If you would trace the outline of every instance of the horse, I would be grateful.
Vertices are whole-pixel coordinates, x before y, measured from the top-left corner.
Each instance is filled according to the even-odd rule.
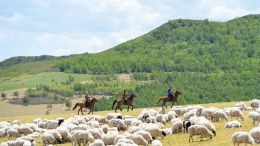
[[[82,108],[88,108],[90,110],[88,114],[90,114],[92,111],[92,116],[93,114],[93,110],[95,102],[97,102],[99,101],[95,98],[97,97],[92,97],[90,100],[90,105],[88,106],[85,105],[85,102],[80,102],[76,103],[76,104],[73,108],[74,111],[76,107],[79,106],[80,107],[78,111],[77,115],[79,115],[79,111],[81,111],[82,115],[84,115],[82,111]]]
[[[178,99],[178,95],[183,93],[177,90],[176,91],[174,94],[173,99],[172,101],[168,96],[164,96],[159,99],[156,104],[156,105],[162,100],[163,101],[162,108],[164,107],[168,108],[167,107],[165,103],[168,102],[172,102],[171,109],[175,101],[179,106]]]
[[[127,98],[127,104],[125,104],[125,102],[120,99],[114,101],[112,107],[113,110],[115,103],[117,103],[117,106],[115,108],[115,112],[117,112],[117,108],[119,108],[121,111],[122,113],[122,109],[119,107],[122,105],[127,105],[128,107],[127,111],[129,111],[129,106],[132,106],[132,109],[130,110],[133,110],[133,106],[132,103],[135,96],[136,98],[136,94],[135,93],[131,93],[129,98]]]

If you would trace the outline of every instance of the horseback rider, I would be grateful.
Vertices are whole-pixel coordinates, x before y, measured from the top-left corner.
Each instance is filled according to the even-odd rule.
[[[85,97],[85,105],[88,106],[89,106],[90,102],[90,95],[89,97],[88,92],[86,92]]]
[[[174,95],[172,93],[172,86],[170,86],[168,90],[167,95],[170,99],[171,100],[173,100]]]
[[[127,99],[128,93],[126,91],[125,89],[122,94],[122,99],[121,99],[123,103],[123,100],[126,105],[127,103]]]

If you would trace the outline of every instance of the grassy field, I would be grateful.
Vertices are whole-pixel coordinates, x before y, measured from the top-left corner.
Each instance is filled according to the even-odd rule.
[[[163,146],[174,146],[172,145],[184,146],[188,145],[193,146],[226,146],[233,145],[231,141],[231,137],[234,132],[239,131],[249,131],[253,128],[252,124],[252,120],[247,117],[247,114],[251,111],[243,111],[245,119],[244,121],[240,121],[243,127],[241,128],[227,129],[223,128],[226,122],[214,122],[217,132],[217,136],[213,137],[213,139],[204,138],[204,141],[200,142],[198,136],[194,137],[195,142],[188,142],[189,136],[187,133],[183,133],[170,135],[168,135],[162,140],[160,137],[159,139],[163,144]],[[53,105],[52,111],[50,111],[50,115],[45,115],[45,111],[47,110],[46,105],[31,106],[21,106],[13,105],[9,106],[1,101],[0,121],[4,121],[8,120],[11,122],[16,119],[19,119],[22,123],[31,122],[36,118],[39,117],[43,119],[55,119],[59,117],[67,118],[72,117],[76,115],[77,109],[74,111],[70,110],[66,110],[66,108],[60,105]],[[221,108],[233,106],[238,102],[224,102],[222,103],[204,104],[200,104],[205,107],[210,107],[212,106]],[[130,115],[136,117],[138,116],[142,109],[142,108],[138,109],[134,109],[134,111],[127,112],[124,108],[122,115]],[[97,115],[106,115],[106,114],[115,111],[95,111],[94,114]],[[42,145],[40,138],[36,138],[37,145]],[[73,106],[77,101],[81,101],[81,98],[73,100]],[[65,144],[56,144],[59,145],[70,146],[71,144],[70,142]],[[0,138],[0,142],[7,141],[7,138]],[[167,123],[164,128],[169,128],[171,124]],[[249,106],[249,101],[245,101],[246,105]],[[158,110],[159,108],[158,106],[153,109]],[[183,105],[184,108],[189,105]],[[167,112],[169,111],[169,107],[166,111]]]
[[[13,78],[8,80],[4,80],[0,81],[0,92],[17,89],[23,88],[27,88],[34,87],[37,85],[44,84],[46,85],[57,84],[55,83],[60,84],[61,82],[65,82],[69,79],[69,75],[73,76],[75,80],[75,82],[78,82],[90,80],[92,76],[91,75],[83,74],[71,74],[59,72],[54,72],[56,73],[44,73],[33,75],[27,75],[16,78]]]

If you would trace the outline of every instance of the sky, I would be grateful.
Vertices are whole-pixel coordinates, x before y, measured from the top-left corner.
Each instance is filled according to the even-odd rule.
[[[46,55],[59,56],[75,54],[92,53],[98,53],[147,33],[166,23],[170,20],[180,19],[204,20],[224,22],[249,14],[260,14],[260,0],[168,0],[0,0],[0,62],[12,57],[23,56],[35,56]]]

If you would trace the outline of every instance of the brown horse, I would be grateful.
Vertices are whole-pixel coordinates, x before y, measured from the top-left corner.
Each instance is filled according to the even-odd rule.
[[[90,114],[92,111],[92,116],[93,114],[93,110],[95,102],[97,102],[99,101],[95,98],[97,97],[92,97],[90,100],[90,105],[88,106],[85,105],[85,102],[80,102],[76,103],[76,104],[73,109],[74,111],[76,107],[79,106],[80,108],[78,111],[77,116],[79,113],[80,110],[83,116],[84,115],[82,111],[82,108],[88,108],[90,110],[88,114]]]
[[[132,103],[135,96],[136,98],[136,94],[135,93],[131,93],[129,98],[127,98],[127,104],[123,103],[125,102],[120,99],[114,101],[112,107],[113,110],[115,103],[117,103],[117,106],[115,108],[115,112],[117,112],[117,108],[119,108],[121,111],[122,113],[122,109],[119,107],[122,105],[127,105],[128,107],[127,111],[129,111],[129,106],[132,106],[132,109],[130,110],[133,110],[133,107]]]
[[[156,105],[162,100],[163,101],[162,108],[165,107],[167,108],[166,104],[164,103],[168,102],[172,102],[171,109],[175,101],[179,106],[178,99],[178,95],[183,93],[179,92],[181,91],[176,90],[176,92],[174,94],[173,100],[170,100],[170,98],[166,96],[161,97],[157,102]]]

